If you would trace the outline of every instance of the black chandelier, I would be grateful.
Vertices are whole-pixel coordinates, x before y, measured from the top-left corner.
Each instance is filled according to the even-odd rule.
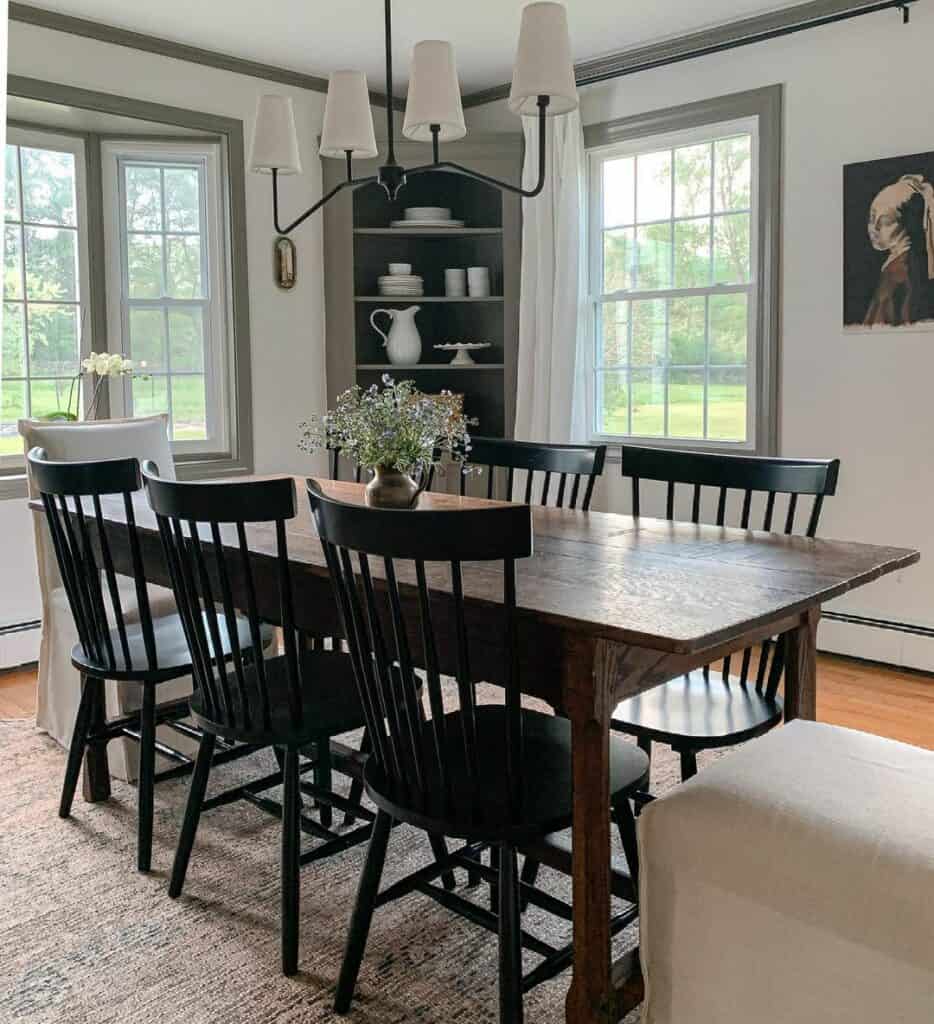
[[[252,171],[272,174],[274,227],[280,235],[288,235],[342,190],[378,182],[390,201],[395,200],[409,177],[430,171],[449,170],[530,199],[542,192],[546,176],[546,119],[576,109],[578,102],[564,5],[553,0],[529,3],[523,11],[509,106],[519,116],[535,116],[538,121],[538,174],[535,186],[526,189],[441,158],[440,142],[463,137],[466,133],[453,51],[450,43],[434,40],[420,42],[414,47],[403,131],[408,139],[432,142],[432,162],[407,169],[396,161],[393,88],[391,0],[385,0],[386,113],[388,136],[387,158],[374,176],[353,177],[353,160],[377,157],[370,102],[365,73],[358,71],[336,71],[330,75],[319,154],[346,160],[346,178],[290,223],[282,227],[279,212],[279,177],[302,172],[291,98],[267,94],[259,99],[250,164]]]

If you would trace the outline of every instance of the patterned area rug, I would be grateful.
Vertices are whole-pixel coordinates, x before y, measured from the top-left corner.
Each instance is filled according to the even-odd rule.
[[[173,902],[164,891],[187,789],[187,779],[157,785],[153,872],[145,877],[135,871],[135,790],[116,781],[111,801],[90,806],[77,797],[71,820],[56,817],[65,754],[29,722],[0,722],[0,964],[0,1021],[39,1024],[313,1024],[339,1021],[331,1007],[348,921],[365,850],[364,845],[302,869],[300,974],[288,980],[279,973],[279,822],[243,802],[208,811],[202,819],[183,897]],[[376,912],[350,1020],[357,1023],[444,1022],[483,1024],[497,1020],[497,953],[495,937],[416,893]],[[431,860],[425,835],[403,825],[391,834],[384,884]],[[526,996],[526,1019],[537,1024],[562,1021],[569,971]],[[211,792],[273,769],[271,751],[212,772]],[[524,918],[525,927],[556,945],[570,940],[570,925],[532,910]],[[677,780],[677,760],[661,749],[653,767],[656,792],[670,787]],[[543,869],[543,885],[569,897],[569,881]],[[634,934],[617,937],[618,952],[635,942]],[[465,889],[466,874],[458,872],[459,889]],[[528,953],[527,970],[538,960]]]

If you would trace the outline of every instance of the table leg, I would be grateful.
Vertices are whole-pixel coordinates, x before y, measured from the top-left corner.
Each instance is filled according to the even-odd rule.
[[[784,707],[786,721],[798,718],[814,721],[816,717],[816,634],[821,610],[815,606],[803,614],[799,627],[785,634],[785,684]]]
[[[615,1019],[615,995],[611,974],[610,896],[609,734],[611,707],[608,665],[609,650],[607,642],[581,637],[574,640],[565,655],[565,702],[571,722],[573,769],[573,929],[574,951],[573,977],[566,1003],[566,1020],[572,1024],[608,1024]]]
[[[111,794],[111,782],[106,741],[94,742],[93,740],[86,745],[82,789],[83,800],[90,803],[107,800]],[[101,731],[106,723],[105,684],[103,680],[88,677],[85,685],[92,687],[89,717],[89,730],[92,735]]]

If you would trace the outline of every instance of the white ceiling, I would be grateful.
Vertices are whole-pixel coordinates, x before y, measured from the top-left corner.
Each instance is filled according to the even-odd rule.
[[[309,74],[324,75],[337,68],[362,67],[369,75],[371,88],[383,91],[383,0],[167,0],[128,3],[124,0],[33,0],[37,6]],[[507,82],[510,77],[522,0],[395,0],[393,7],[396,95],[403,95],[411,46],[422,38],[443,38],[455,43],[463,92],[468,93]],[[575,61],[590,58],[796,4],[796,0],[567,0]]]

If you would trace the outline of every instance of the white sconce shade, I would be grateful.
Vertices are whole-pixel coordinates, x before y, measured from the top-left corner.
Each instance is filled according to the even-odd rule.
[[[366,76],[364,72],[352,70],[338,70],[330,75],[325,107],[320,149],[321,156],[344,158],[349,150],[353,159],[376,157],[378,152],[376,144]]]
[[[430,125],[440,125],[439,137],[441,141],[460,139],[466,135],[466,131],[453,47],[447,41],[425,40],[416,44],[413,51],[403,133],[409,139],[427,141],[432,139]]]
[[[250,161],[250,169],[255,172],[270,173],[274,167],[280,174],[299,174],[302,170],[292,102],[291,98],[277,95],[264,95],[258,99]]]
[[[508,106],[512,112],[524,116],[538,115],[537,97],[546,94],[551,99],[546,111],[549,117],[568,113],[578,107],[578,98],[571,52],[566,9],[563,4],[549,0],[527,4],[522,12],[521,26]]]

